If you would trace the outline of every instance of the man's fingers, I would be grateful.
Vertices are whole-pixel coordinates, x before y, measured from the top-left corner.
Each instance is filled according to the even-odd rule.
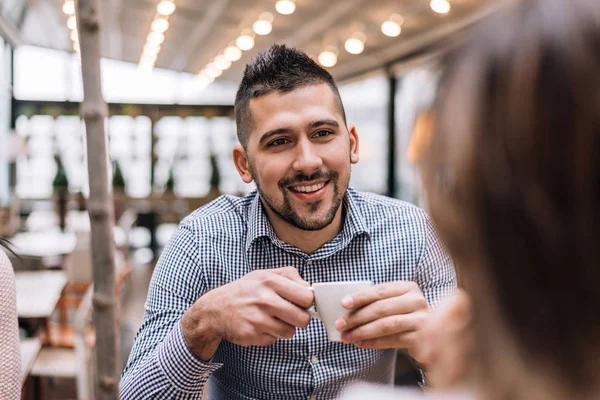
[[[416,332],[410,332],[404,333],[394,334],[373,339],[364,340],[364,341],[355,342],[354,345],[361,348],[370,349],[379,349],[402,348],[409,348],[418,338]]]
[[[268,286],[280,296],[304,309],[309,308],[313,303],[314,299],[314,295],[308,286],[289,279],[279,274],[272,274],[266,278]]]
[[[414,332],[418,326],[418,322],[414,315],[410,314],[408,315],[396,315],[385,317],[342,333],[342,341],[348,343],[353,343],[387,336],[402,333]]]
[[[426,301],[420,293],[413,294],[409,293],[399,296],[376,301],[366,306],[353,311],[342,317],[336,323],[336,327],[341,331],[349,330],[376,320],[382,318],[394,315],[408,314],[420,310],[427,309],[428,306]]]
[[[376,301],[392,297],[400,296],[411,291],[420,290],[417,284],[411,281],[396,281],[375,285],[357,292],[344,298],[342,301],[343,306],[348,309],[354,309],[362,307],[372,303]]]
[[[267,305],[267,309],[270,314],[275,317],[290,325],[303,328],[307,327],[310,322],[310,315],[305,309],[281,298],[278,299]]]
[[[263,333],[268,334],[275,337],[279,339],[288,339],[294,336],[296,331],[296,327],[285,322],[279,319],[274,317],[264,319],[261,324],[257,328]]]
[[[303,286],[309,287],[311,285],[303,279],[302,278],[295,267],[281,267],[283,268],[279,268],[271,270],[273,272],[279,275],[287,278]]]

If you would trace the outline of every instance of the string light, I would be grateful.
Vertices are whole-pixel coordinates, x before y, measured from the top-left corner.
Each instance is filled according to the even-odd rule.
[[[215,59],[213,63],[214,66],[219,69],[223,71],[226,70],[231,67],[232,62],[223,55],[218,55]]]
[[[157,61],[162,45],[165,39],[165,32],[170,28],[169,18],[174,12],[176,10],[176,6],[174,0],[161,0],[157,5],[155,16],[151,24],[151,28],[146,40],[139,63],[139,66],[146,69],[152,69]]]
[[[384,35],[391,37],[395,37],[399,36],[402,30],[400,25],[403,23],[403,19],[400,15],[396,14],[392,14],[389,19],[383,22],[381,26],[381,30]]]
[[[284,15],[289,15],[293,13],[295,11],[296,7],[295,2],[292,0],[278,0],[275,6],[277,12]]]
[[[63,5],[62,9],[65,14],[70,15],[74,15],[75,13],[75,4],[73,0],[68,0],[64,2]]]
[[[151,31],[159,33],[163,33],[167,31],[169,27],[169,21],[164,18],[157,18],[152,22],[151,27]]]
[[[248,33],[242,33],[236,40],[236,44],[238,48],[244,51],[246,51],[250,50],[254,47],[255,43],[254,36]]]
[[[360,32],[355,32],[351,37],[346,40],[344,46],[347,52],[351,54],[359,54],[363,52],[365,47],[366,37],[364,33]]]
[[[318,55],[318,61],[322,66],[327,67],[332,67],[336,65],[337,63],[338,58],[337,54],[337,50],[335,47],[329,46]]]
[[[431,0],[430,5],[431,9],[435,12],[441,14],[446,14],[450,11],[451,7],[450,3],[446,0]]]
[[[176,6],[172,0],[162,0],[157,6],[157,11],[160,15],[164,16],[168,16],[172,14],[175,10]]]
[[[239,60],[242,56],[242,51],[236,46],[232,44],[230,44],[224,51],[224,55],[229,61],[234,62]]]
[[[258,20],[254,22],[253,27],[253,31],[258,35],[267,35],[272,32],[272,27],[273,15],[270,13],[266,12],[261,14]]]

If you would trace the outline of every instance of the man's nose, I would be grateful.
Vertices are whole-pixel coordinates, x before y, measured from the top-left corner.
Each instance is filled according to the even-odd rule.
[[[315,149],[313,144],[308,141],[304,142],[300,142],[296,147],[295,159],[291,167],[296,171],[300,171],[309,173],[314,171],[320,169],[323,164],[323,162],[320,156]]]

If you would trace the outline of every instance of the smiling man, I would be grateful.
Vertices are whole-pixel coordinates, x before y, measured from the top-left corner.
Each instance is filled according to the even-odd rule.
[[[359,137],[355,128],[347,124],[341,99],[332,76],[302,52],[276,44],[247,66],[234,103],[239,143],[232,153],[240,178],[258,188],[243,198],[224,196],[192,213],[183,221],[158,261],[151,283],[144,318],[121,381],[121,399],[169,398],[200,399],[206,393],[209,399],[333,399],[344,385],[357,379],[391,383],[396,349],[406,349],[419,364],[427,364],[420,331],[440,297],[457,287],[453,265],[443,249],[425,212],[415,207],[397,200],[349,189],[351,164],[358,162]],[[322,321],[311,319],[306,309],[312,305],[313,293],[307,289],[312,283],[369,279],[375,285],[342,300],[349,313],[335,323],[342,334],[342,342],[329,342]]]

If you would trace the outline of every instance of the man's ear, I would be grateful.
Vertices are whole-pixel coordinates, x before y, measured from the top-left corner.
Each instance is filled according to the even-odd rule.
[[[233,150],[233,160],[236,168],[240,176],[245,183],[251,183],[253,180],[252,176],[250,172],[249,163],[246,151],[241,145],[237,144]]]
[[[354,125],[350,125],[349,127],[350,147],[350,160],[352,164],[356,164],[359,160],[359,141],[358,134]]]

